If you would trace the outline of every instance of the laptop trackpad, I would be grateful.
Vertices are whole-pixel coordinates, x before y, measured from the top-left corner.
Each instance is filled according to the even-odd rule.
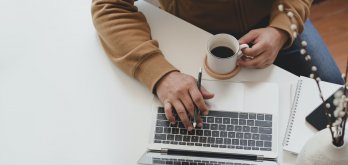
[[[245,89],[245,85],[242,83],[233,83],[225,81],[206,80],[202,80],[202,86],[206,88],[209,91],[215,94],[214,98],[207,100],[206,101],[207,104],[210,110],[229,111],[241,111],[243,110]]]

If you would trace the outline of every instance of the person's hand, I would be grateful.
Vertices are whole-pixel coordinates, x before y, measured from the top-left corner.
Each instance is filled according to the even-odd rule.
[[[196,105],[203,115],[208,115],[208,109],[203,99],[211,99],[214,95],[203,88],[202,86],[200,91],[197,86],[196,81],[193,77],[179,72],[174,71],[167,74],[157,83],[156,88],[156,93],[159,99],[164,105],[165,114],[169,122],[173,124],[176,122],[172,112],[174,107],[176,111],[183,124],[189,131],[193,130],[192,124],[189,118],[189,116],[193,117],[194,113],[194,105]],[[202,121],[199,117],[197,120],[198,127],[202,127]]]
[[[244,55],[255,57],[251,60],[244,60],[240,59],[238,62],[239,66],[250,68],[264,68],[272,64],[275,60],[279,51],[283,46],[289,38],[289,37],[285,31],[276,28],[270,27],[265,28],[257,29],[251,31],[242,37],[239,41],[242,44],[246,44],[251,43],[254,45],[250,48],[246,48],[242,50]]]

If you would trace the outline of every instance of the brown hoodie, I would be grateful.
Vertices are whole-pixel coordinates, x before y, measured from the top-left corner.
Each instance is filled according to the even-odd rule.
[[[113,62],[126,73],[142,82],[152,91],[153,91],[157,81],[167,73],[177,69],[166,60],[159,48],[157,40],[152,40],[149,27],[143,14],[139,12],[134,4],[134,0],[93,0],[92,5],[92,14],[95,27],[99,35],[102,45],[106,52]],[[277,7],[280,2],[284,4],[285,8],[291,10],[295,16],[295,21],[301,33],[303,30],[303,25],[308,16],[312,0],[160,0],[163,9],[209,32],[216,33],[245,34],[262,21],[269,18],[269,26],[277,28],[286,31],[290,39],[285,46],[291,45],[294,39],[290,27],[291,22],[287,15],[278,11]]]

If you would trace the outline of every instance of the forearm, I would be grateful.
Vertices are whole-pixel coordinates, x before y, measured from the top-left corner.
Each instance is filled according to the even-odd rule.
[[[293,30],[291,30],[291,24],[295,24],[298,33],[301,33],[303,30],[304,24],[309,15],[310,11],[311,4],[313,0],[276,0],[272,11],[271,16],[270,26],[281,30],[285,31],[288,35],[289,40],[286,42],[285,47],[289,47],[293,42],[296,37],[294,34]],[[278,5],[282,3],[284,6],[284,10],[287,11],[287,12],[280,12],[278,9]],[[286,14],[289,10],[290,11],[294,14],[293,20],[290,19]]]

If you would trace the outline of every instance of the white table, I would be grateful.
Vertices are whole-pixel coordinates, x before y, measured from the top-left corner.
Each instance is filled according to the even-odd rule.
[[[151,118],[150,111],[152,100],[152,94],[143,85],[124,74],[108,59],[101,47],[92,23],[90,13],[90,1],[82,0],[66,0],[54,1],[32,0],[30,1],[2,1],[0,7],[0,18],[1,22],[0,37],[0,165],[35,164],[35,165],[68,164],[74,165],[81,164],[87,165],[98,164],[109,165],[122,164],[126,165],[135,164],[146,149],[150,127],[149,122]],[[207,38],[212,35],[167,13],[145,2],[138,2],[137,6],[146,16],[151,27],[153,38],[159,40],[161,49],[169,60],[182,71],[192,75],[196,75],[197,69],[201,66],[205,50]],[[244,70],[231,81],[266,81],[275,82],[280,85],[280,129],[284,131],[290,108],[289,84],[297,81],[297,77],[275,66],[260,70]],[[288,153],[282,152],[279,159],[282,164],[291,164],[295,157]],[[205,73],[204,78],[210,78]],[[279,137],[281,143],[282,137]]]

